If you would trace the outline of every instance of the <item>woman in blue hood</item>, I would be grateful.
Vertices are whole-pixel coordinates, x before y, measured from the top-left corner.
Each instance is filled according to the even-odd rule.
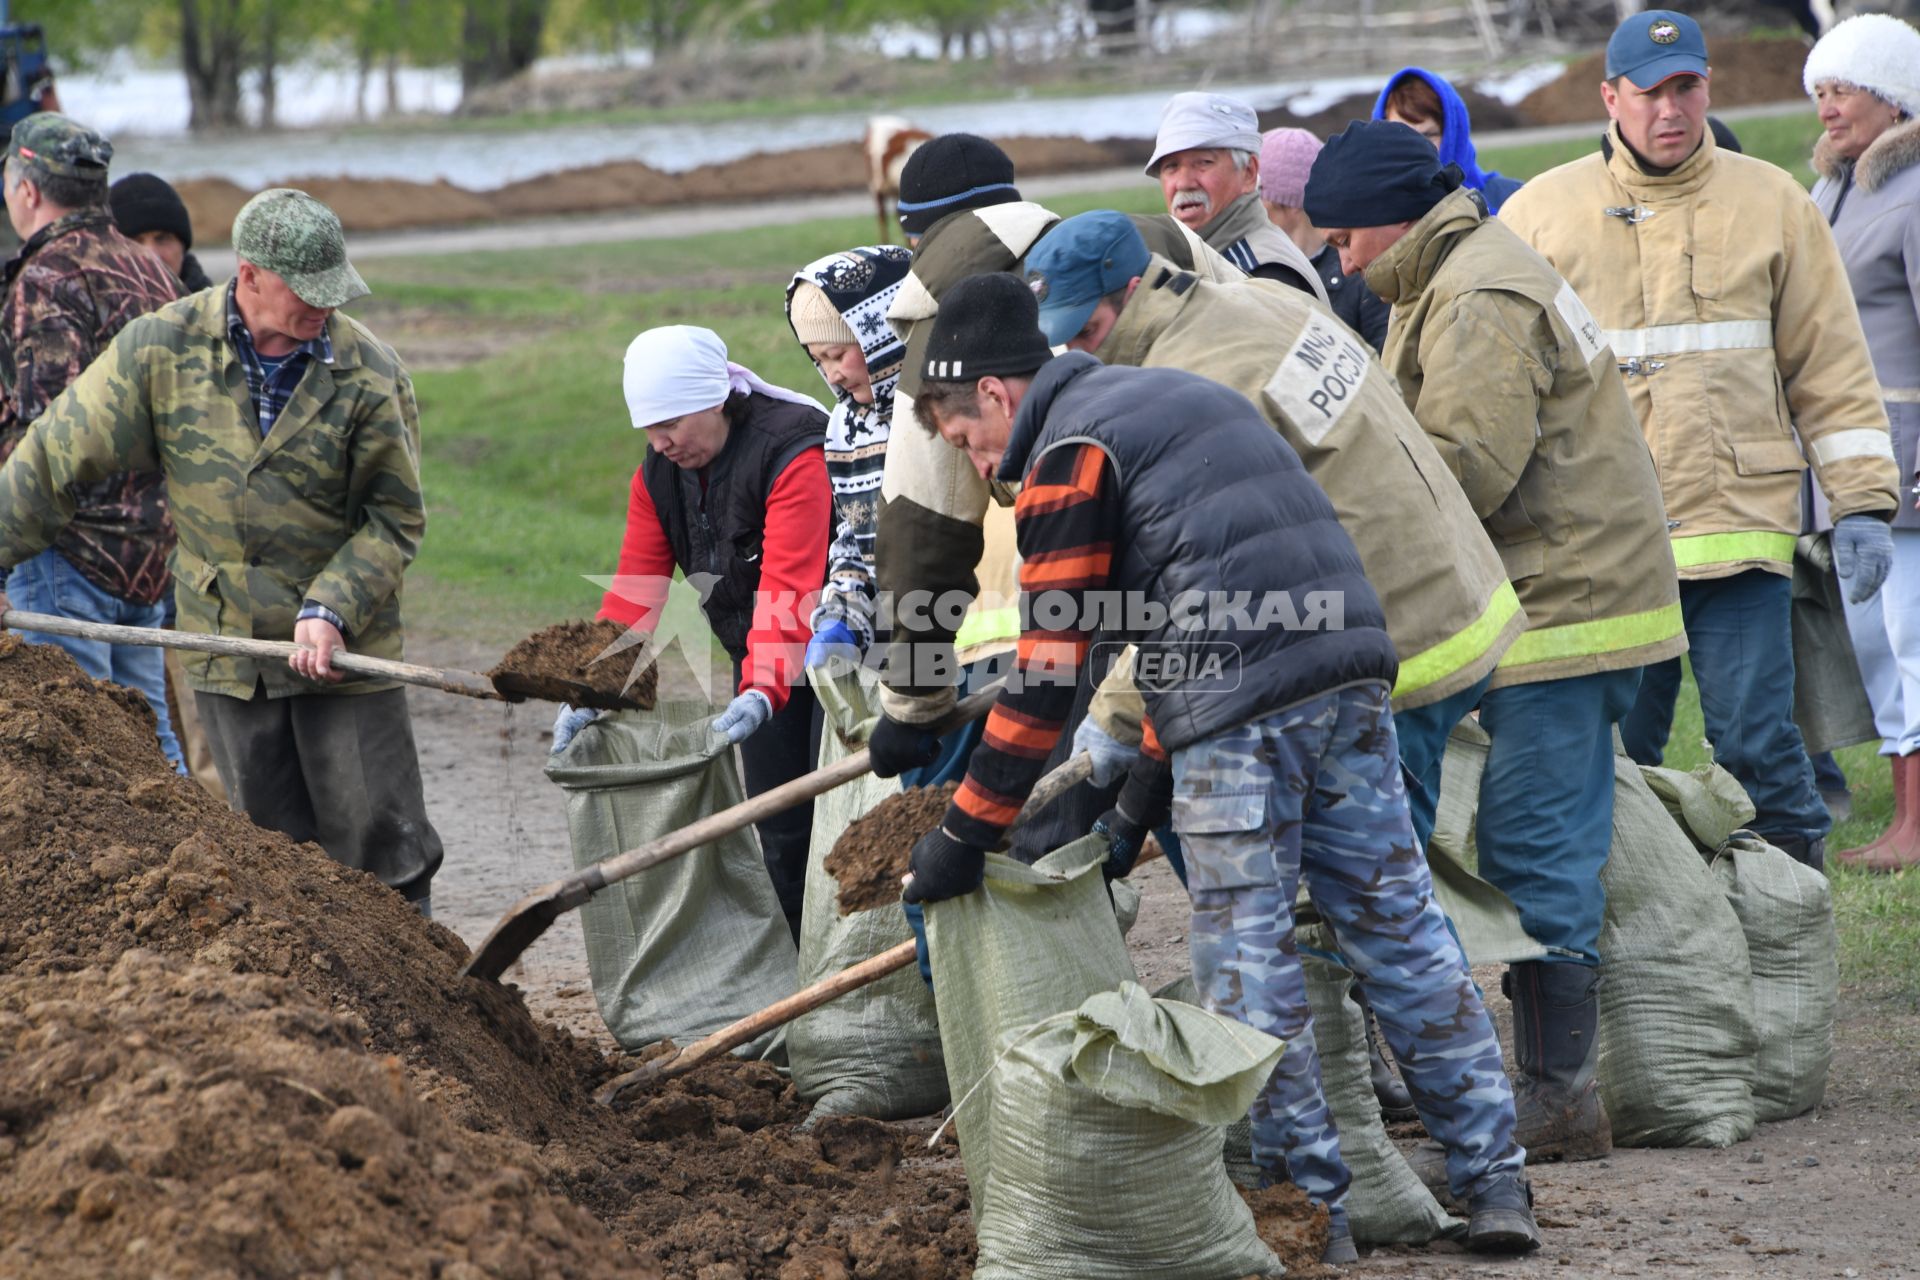
[[[1380,94],[1373,109],[1373,118],[1400,122],[1416,129],[1438,148],[1440,163],[1457,165],[1464,176],[1464,185],[1481,191],[1491,212],[1497,213],[1506,199],[1523,185],[1518,181],[1478,166],[1467,107],[1458,93],[1445,78],[1419,67],[1408,67],[1394,74]]]

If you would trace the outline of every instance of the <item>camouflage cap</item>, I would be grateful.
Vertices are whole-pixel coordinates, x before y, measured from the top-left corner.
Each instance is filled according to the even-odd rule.
[[[371,292],[347,259],[342,226],[334,212],[320,201],[297,189],[275,188],[261,192],[246,203],[235,218],[231,241],[237,258],[280,275],[300,299],[313,307],[339,307]]]
[[[113,149],[111,144],[90,128],[64,115],[40,111],[24,118],[14,124],[6,156],[10,160],[15,156],[40,163],[50,173],[64,177],[105,181]]]

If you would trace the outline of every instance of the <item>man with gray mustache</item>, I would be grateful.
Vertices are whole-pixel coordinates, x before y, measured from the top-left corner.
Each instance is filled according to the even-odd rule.
[[[1310,261],[1285,233],[1271,222],[1258,193],[1259,157],[1262,141],[1257,114],[1249,104],[1219,94],[1190,92],[1176,94],[1164,109],[1154,150],[1145,172],[1160,181],[1169,213],[1204,239],[1207,244],[1253,278],[1277,281],[1312,294],[1324,304],[1329,300]]]

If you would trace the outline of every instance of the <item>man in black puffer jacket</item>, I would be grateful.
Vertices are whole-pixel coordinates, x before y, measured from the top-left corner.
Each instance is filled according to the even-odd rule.
[[[1350,1179],[1323,1093],[1291,911],[1302,878],[1369,997],[1428,1130],[1446,1146],[1453,1190],[1470,1208],[1469,1247],[1515,1253],[1538,1245],[1498,1040],[1433,893],[1407,807],[1388,693],[1398,666],[1378,600],[1330,503],[1291,448],[1241,394],[1181,370],[1108,368],[1080,352],[1051,359],[1033,289],[1012,275],[992,273],[956,284],[933,323],[914,412],[921,425],[966,452],[979,472],[1022,483],[1016,509],[1023,629],[1016,667],[941,826],[915,845],[905,899],[928,903],[972,891],[1055,746],[1095,636],[1138,646],[1135,680],[1145,699],[1144,752],[1104,825],[1138,833],[1158,824],[1169,803],[1187,862],[1194,975],[1207,1007],[1286,1040],[1288,1049],[1252,1112],[1254,1157],[1274,1180],[1288,1179],[1330,1210],[1329,1262],[1355,1257],[1343,1201]],[[1109,870],[1124,875],[1132,856],[1120,840]]]

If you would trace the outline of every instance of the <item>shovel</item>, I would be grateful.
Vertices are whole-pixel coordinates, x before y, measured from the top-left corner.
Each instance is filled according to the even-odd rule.
[[[495,925],[459,973],[496,982],[519,956],[564,913],[580,907],[604,888],[826,792],[871,770],[868,752],[864,748],[823,769],[799,777],[717,813],[713,813],[652,842],[613,856],[539,888],[516,903]],[[999,680],[961,701],[938,728],[942,733],[986,715],[997,699],[1004,682]]]
[[[915,962],[916,945],[912,939],[830,976],[766,1008],[730,1024],[670,1056],[658,1058],[609,1081],[595,1096],[598,1102],[610,1105],[628,1088],[651,1086],[681,1075],[823,1005],[847,993],[870,984]],[[1091,756],[1081,752],[1042,777],[1010,827],[1024,823],[1092,773]]]
[[[117,644],[178,649],[226,656],[283,661],[304,647],[292,643],[85,621],[10,609],[0,616],[0,626]],[[432,668],[336,650],[330,664],[341,671],[378,677],[483,699],[508,700],[485,676],[473,672]]]

